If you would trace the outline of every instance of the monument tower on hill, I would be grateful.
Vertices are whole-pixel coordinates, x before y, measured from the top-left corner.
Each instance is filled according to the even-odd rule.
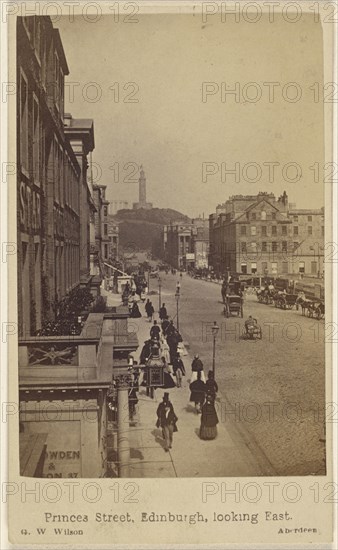
[[[148,203],[146,200],[146,179],[142,164],[140,168],[139,187],[139,202],[133,204],[133,209],[151,209],[152,207],[152,203]]]

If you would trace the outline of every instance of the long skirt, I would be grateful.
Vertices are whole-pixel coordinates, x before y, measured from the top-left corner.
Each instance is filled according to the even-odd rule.
[[[211,440],[216,438],[217,436],[217,426],[208,427],[208,426],[201,425],[200,430],[200,438],[204,440]]]

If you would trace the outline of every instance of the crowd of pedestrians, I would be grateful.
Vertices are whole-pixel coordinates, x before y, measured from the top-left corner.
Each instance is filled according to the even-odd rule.
[[[187,355],[181,335],[174,323],[173,319],[169,319],[168,310],[164,302],[159,309],[159,319],[154,319],[154,307],[149,297],[145,303],[145,315],[151,325],[149,332],[149,338],[144,341],[139,360],[141,366],[157,365],[163,369],[163,389],[182,388],[182,378],[187,374],[181,354]],[[191,372],[189,389],[190,393],[189,401],[194,404],[194,411],[201,417],[199,434],[201,439],[206,440],[216,439],[218,419],[215,404],[218,388],[213,372],[209,371],[206,379],[203,362],[197,353],[193,359],[191,366]],[[177,426],[178,418],[171,402],[169,392],[165,392],[163,398],[156,411],[157,418],[156,423],[157,428],[161,428],[164,442],[164,448],[167,453],[173,446],[173,434],[178,430]],[[129,391],[129,411],[130,419],[133,419],[136,411],[136,405],[138,401],[137,393],[140,385],[146,386],[148,396],[150,383],[147,379],[148,368],[141,368],[140,376],[136,377]],[[142,315],[135,300],[130,310],[131,317],[138,317]]]

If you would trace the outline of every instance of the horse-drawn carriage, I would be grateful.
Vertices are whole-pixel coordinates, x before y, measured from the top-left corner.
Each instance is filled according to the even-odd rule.
[[[275,292],[274,290],[266,289],[260,289],[256,291],[257,298],[259,302],[259,303],[263,303],[267,305],[272,304],[274,300]]]
[[[319,320],[324,318],[325,314],[325,305],[322,301],[318,300],[314,300],[304,297],[298,297],[296,303],[297,310],[300,306],[303,317],[306,315],[311,318],[315,318]]]
[[[243,299],[241,296],[235,295],[227,295],[224,299],[224,315],[225,317],[229,317],[235,314],[239,316],[243,317]]]
[[[325,314],[325,304],[319,301],[313,301],[308,304],[307,309],[307,313],[308,317],[312,318],[316,318],[318,320],[324,318]]]
[[[243,296],[242,283],[239,281],[235,281],[231,282],[224,282],[222,286],[221,293],[224,306],[223,312],[225,317],[229,317],[235,314],[239,316],[243,317]]]
[[[294,294],[276,293],[274,297],[274,303],[275,307],[283,309],[292,309],[295,305],[297,301],[298,297],[298,296]]]

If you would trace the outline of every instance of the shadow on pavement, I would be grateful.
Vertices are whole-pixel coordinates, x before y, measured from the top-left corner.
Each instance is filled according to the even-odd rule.
[[[193,413],[197,415],[195,407],[192,405],[188,404],[184,409],[185,411],[189,413]]]
[[[162,430],[160,429],[155,429],[151,432],[155,439],[155,442],[160,444],[164,451],[165,447],[165,442],[162,436]]]

